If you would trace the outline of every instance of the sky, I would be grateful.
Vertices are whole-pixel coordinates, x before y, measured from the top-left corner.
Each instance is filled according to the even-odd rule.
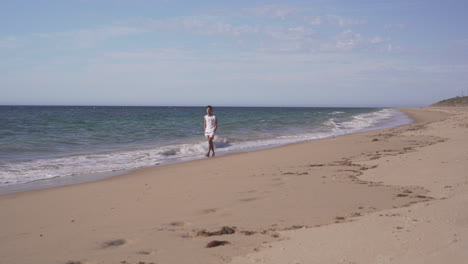
[[[0,0],[0,105],[127,105],[168,106],[288,106],[324,107],[331,106],[354,107],[421,107],[445,99],[468,94],[468,6],[465,1],[443,0],[360,0],[216,1],[125,0]]]

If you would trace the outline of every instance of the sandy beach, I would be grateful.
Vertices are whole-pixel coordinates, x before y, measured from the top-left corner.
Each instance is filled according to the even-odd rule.
[[[288,145],[271,149],[221,156],[213,158],[137,170],[128,174],[94,182],[11,194],[0,196],[0,263],[94,264],[103,263],[141,264],[160,263],[237,263],[442,263],[464,263],[468,257],[468,184],[468,108],[424,108],[420,109],[403,109],[416,123],[398,127]]]

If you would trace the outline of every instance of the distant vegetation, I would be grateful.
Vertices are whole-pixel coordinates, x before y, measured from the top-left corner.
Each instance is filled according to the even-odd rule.
[[[457,97],[449,99],[447,99],[431,105],[431,107],[468,107],[468,96],[461,97],[457,96]]]

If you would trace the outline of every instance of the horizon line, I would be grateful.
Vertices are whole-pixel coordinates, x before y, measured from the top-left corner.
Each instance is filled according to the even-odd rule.
[[[12,106],[29,107],[33,106],[40,107],[205,107],[208,105],[115,105],[95,104],[97,105],[91,104],[38,104],[0,104],[0,107]],[[220,105],[218,106],[213,106],[214,108],[225,107],[246,107],[273,108],[403,108],[407,107],[411,108],[428,107],[426,106],[299,106],[290,106],[284,105],[280,106],[276,105],[265,105],[261,106],[251,105]]]

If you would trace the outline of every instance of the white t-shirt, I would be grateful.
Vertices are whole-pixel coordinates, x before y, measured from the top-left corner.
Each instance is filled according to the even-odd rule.
[[[213,115],[210,116],[206,115],[204,117],[206,124],[205,132],[209,133],[214,132],[215,132],[216,124],[216,117]]]

